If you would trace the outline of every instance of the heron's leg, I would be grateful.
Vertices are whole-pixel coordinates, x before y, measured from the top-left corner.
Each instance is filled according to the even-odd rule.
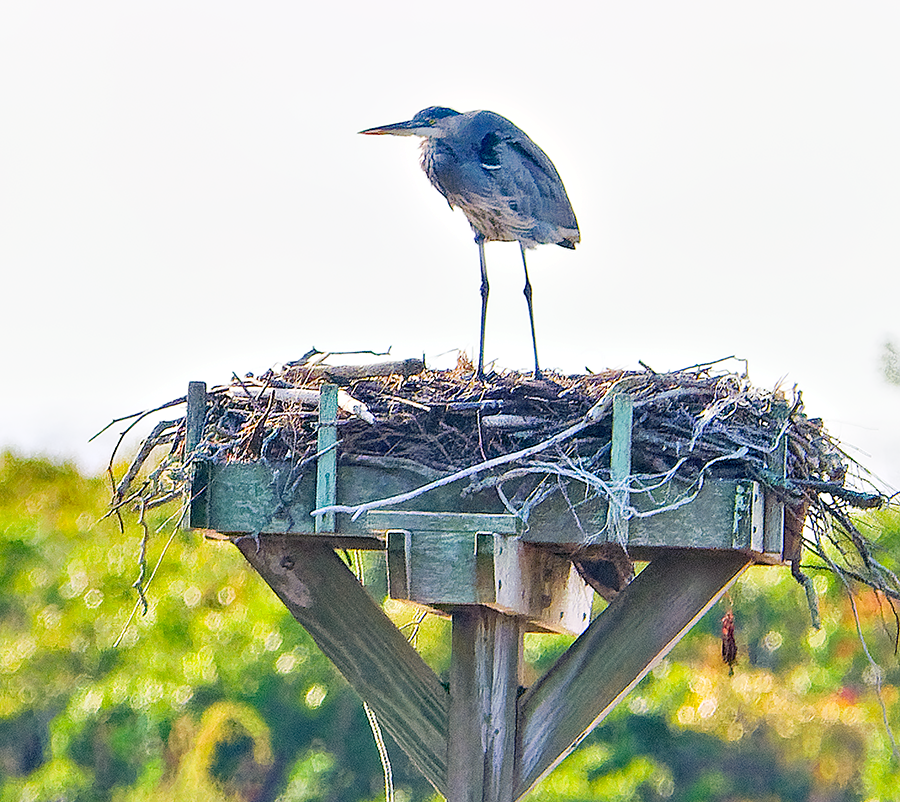
[[[525,247],[520,242],[520,247],[525,275],[525,282],[524,293],[527,303],[533,345],[534,357],[534,378],[537,379],[543,378],[539,366],[533,313],[532,290],[527,269],[527,263],[525,253]]]
[[[482,303],[481,308],[481,318],[477,378],[482,379],[484,375],[483,370],[484,344],[485,336],[487,305],[489,289],[484,249],[484,238],[482,234],[477,234],[475,239],[479,252],[479,256],[481,276],[481,286],[480,290]]]

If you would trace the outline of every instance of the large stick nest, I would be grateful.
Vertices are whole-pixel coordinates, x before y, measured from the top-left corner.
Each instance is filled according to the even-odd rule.
[[[681,483],[687,499],[705,479],[717,476],[758,480],[787,504],[786,526],[831,568],[838,553],[844,573],[897,596],[897,579],[874,559],[870,545],[851,522],[853,508],[874,508],[886,502],[860,467],[824,429],[821,420],[806,416],[800,394],[755,388],[745,374],[726,371],[718,361],[668,373],[614,370],[571,376],[547,373],[540,382],[517,372],[495,373],[482,382],[474,379],[471,364],[462,357],[454,370],[427,370],[417,359],[359,368],[326,366],[312,358],[255,376],[251,374],[210,390],[202,439],[192,457],[220,462],[245,461],[290,462],[301,472],[315,467],[318,429],[317,391],[325,381],[342,386],[338,433],[340,462],[407,468],[420,474],[424,483],[457,474],[470,480],[466,492],[495,488],[509,510],[526,520],[532,507],[556,491],[580,499],[603,494],[612,504],[616,498],[609,468],[612,394],[626,391],[634,400],[632,475],[625,484],[631,493],[669,481]],[[145,509],[182,494],[185,484],[184,417],[161,422],[152,431],[126,475],[115,485],[114,507],[137,502]],[[146,479],[137,481],[141,467],[159,445],[168,453]],[[783,442],[787,446],[786,471],[782,473],[776,457]],[[514,480],[517,492],[505,492]],[[626,519],[635,510],[619,510]],[[184,401],[180,398],[156,411]]]

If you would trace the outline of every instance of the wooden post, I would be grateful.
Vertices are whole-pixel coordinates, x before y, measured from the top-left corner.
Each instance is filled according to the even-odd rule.
[[[190,381],[186,398],[185,433],[183,464],[188,466],[190,478],[188,489],[190,496],[188,500],[185,525],[189,527],[208,527],[208,511],[206,491],[209,480],[209,470],[206,462],[193,460],[193,452],[201,442],[207,409],[207,387],[204,382]]]
[[[760,548],[761,551],[781,557],[784,550],[784,536],[785,506],[783,500],[779,499],[774,491],[769,490],[764,495],[764,528],[763,543]],[[787,466],[787,444],[788,436],[786,431],[781,433],[781,437],[776,448],[766,456],[767,466],[775,475],[782,485],[785,481]],[[777,425],[783,426],[790,413],[790,409],[786,401],[781,400],[773,403],[774,420]]]
[[[626,393],[618,393],[613,398],[613,417],[610,462],[610,471],[614,494],[614,503],[610,504],[607,515],[607,525],[610,531],[609,539],[626,548],[628,544],[629,522],[624,516],[624,508],[629,504],[630,496],[627,482],[631,473],[633,408],[633,397]]]
[[[318,457],[317,466],[316,507],[334,506],[337,496],[336,482],[337,478],[337,431],[336,426],[338,406],[338,388],[336,384],[326,383],[320,387],[319,414],[319,424],[317,446]],[[335,512],[326,512],[315,517],[315,530],[317,532],[335,532]]]
[[[188,387],[186,402],[185,437],[184,454],[185,460],[189,458],[192,452],[201,441],[207,406],[207,388],[205,382],[197,381],[190,381]]]
[[[453,611],[448,752],[448,802],[513,802],[514,768],[518,693],[523,642],[523,625],[520,619],[483,607],[474,606]]]

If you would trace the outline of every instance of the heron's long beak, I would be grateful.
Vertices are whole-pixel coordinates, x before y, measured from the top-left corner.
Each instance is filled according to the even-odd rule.
[[[358,132],[361,134],[370,135],[393,135],[408,136],[412,135],[423,136],[431,136],[434,132],[434,128],[421,121],[411,120],[375,127]]]

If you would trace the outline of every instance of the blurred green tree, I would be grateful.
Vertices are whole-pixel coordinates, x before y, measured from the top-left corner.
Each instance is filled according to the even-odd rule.
[[[0,463],[0,800],[248,800],[372,802],[383,797],[382,771],[361,702],[233,547],[174,529],[175,506],[148,514],[151,567],[172,539],[147,595],[149,608],[121,636],[134,600],[142,529],[130,520],[122,533],[113,519],[102,520],[109,494],[103,479],[84,477],[71,465],[4,454]],[[870,802],[894,799],[899,775],[876,692],[879,687],[889,722],[897,726],[899,674],[894,649],[896,618],[886,599],[859,591],[852,606],[842,581],[810,565],[821,601],[823,629],[812,630],[803,592],[784,568],[753,568],[694,630],[559,767],[529,794],[533,802],[575,802],[580,800],[706,802]],[[436,671],[445,672],[449,656],[448,622],[431,616],[418,624],[415,609],[387,600],[385,610],[408,631]],[[900,515],[881,511],[860,521],[893,571],[900,548]],[[389,742],[398,802],[423,802],[437,798],[395,745]],[[545,670],[570,642],[561,636],[527,636],[528,682]],[[720,660],[720,620],[728,608],[735,612],[740,653],[734,677]],[[371,579],[384,569],[371,554],[358,563]],[[857,619],[878,669],[869,661],[857,635]]]

